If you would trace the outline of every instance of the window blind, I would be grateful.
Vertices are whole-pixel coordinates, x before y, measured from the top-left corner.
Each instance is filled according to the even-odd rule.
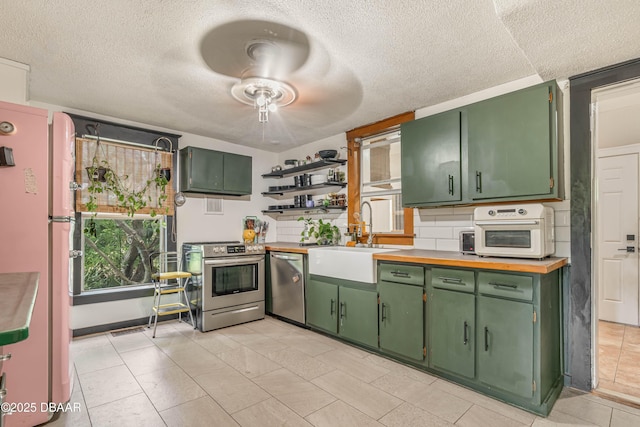
[[[90,139],[76,138],[76,182],[82,185],[82,189],[77,192],[76,203],[76,212],[88,212],[87,204],[90,197],[87,187],[91,184],[87,169],[94,164],[102,166],[105,159],[115,175],[119,178],[124,192],[141,191],[146,187],[146,206],[134,213],[148,214],[154,211],[159,215],[174,215],[174,192],[172,183],[176,177],[173,171],[173,157],[172,153],[151,148],[146,148]],[[112,192],[93,193],[97,207],[94,212],[115,213],[128,213],[127,209],[121,206],[116,195]],[[166,200],[160,202],[161,190],[153,181],[155,177],[157,165],[170,170],[171,177],[169,182],[165,188]]]

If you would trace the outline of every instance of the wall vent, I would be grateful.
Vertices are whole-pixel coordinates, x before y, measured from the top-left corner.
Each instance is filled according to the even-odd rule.
[[[205,197],[205,214],[219,215],[223,214],[223,199],[221,198]]]

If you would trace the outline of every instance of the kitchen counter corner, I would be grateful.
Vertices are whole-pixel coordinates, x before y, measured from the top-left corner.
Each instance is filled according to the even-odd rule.
[[[29,327],[37,293],[39,273],[33,272],[27,273],[0,273],[0,294],[2,297],[0,300],[0,346],[6,345],[25,340],[29,335]]]
[[[432,264],[434,265],[506,271],[546,274],[565,266],[568,262],[567,258],[550,257],[542,260],[511,258],[483,257],[463,254],[456,252],[449,252],[429,250],[412,249],[410,250],[400,250],[392,252],[377,253],[373,255],[374,260],[383,261],[392,261],[410,263]]]

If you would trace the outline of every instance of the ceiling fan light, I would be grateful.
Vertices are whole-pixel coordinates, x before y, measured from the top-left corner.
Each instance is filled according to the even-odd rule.
[[[268,122],[268,113],[276,111],[279,107],[283,107],[289,105],[297,98],[297,94],[294,88],[290,85],[284,82],[262,77],[250,76],[244,76],[239,83],[234,84],[231,90],[232,96],[240,102],[254,107],[258,109],[259,122],[264,123]]]

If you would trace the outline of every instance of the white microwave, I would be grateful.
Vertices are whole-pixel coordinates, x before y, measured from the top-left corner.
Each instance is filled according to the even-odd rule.
[[[484,206],[474,209],[475,248],[476,254],[482,256],[529,258],[541,259],[555,253],[554,222],[554,216],[553,209],[540,204],[519,204],[517,205]]]

